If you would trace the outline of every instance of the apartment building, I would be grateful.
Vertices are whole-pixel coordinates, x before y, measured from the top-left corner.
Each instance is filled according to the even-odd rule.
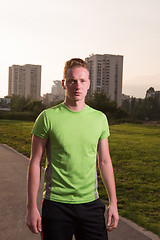
[[[62,88],[62,84],[60,80],[55,80],[53,81],[54,85],[52,85],[52,95],[55,96],[59,96],[60,99],[64,99],[65,94],[65,90]]]
[[[100,92],[103,90],[110,99],[116,102],[117,102],[118,106],[121,106],[122,102],[122,85],[123,65],[123,56],[118,55],[102,54],[104,55],[97,54],[93,54],[88,57],[84,60],[87,62],[89,70],[91,83],[90,88],[88,92],[89,95],[92,95],[95,91]]]
[[[51,93],[44,94],[43,97],[43,103],[47,105],[51,103],[51,102],[55,102],[64,101],[65,97],[65,91],[62,87],[61,81],[59,80],[54,80],[53,82],[54,84],[52,86]]]
[[[29,97],[34,100],[40,100],[41,98],[40,93],[41,95],[41,65],[36,65],[27,64],[23,65],[13,65],[10,67],[9,68],[8,87],[8,95],[11,96],[12,94],[24,96],[25,98]]]

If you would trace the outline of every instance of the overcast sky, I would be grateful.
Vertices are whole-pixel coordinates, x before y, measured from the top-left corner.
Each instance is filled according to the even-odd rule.
[[[123,79],[123,93],[133,96],[144,98],[146,90],[151,86],[160,91],[160,0],[83,0],[79,1],[73,0],[60,0],[56,1],[52,0],[13,0],[0,0],[0,97],[8,95],[8,67],[14,64],[22,65],[25,64],[38,64],[42,65],[42,81],[41,94],[51,92],[51,87],[54,80],[61,80],[65,61],[73,57],[79,57],[84,59],[91,54],[112,54],[124,56]]]

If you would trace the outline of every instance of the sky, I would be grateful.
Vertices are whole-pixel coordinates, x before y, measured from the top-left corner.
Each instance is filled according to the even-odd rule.
[[[51,88],[53,84],[53,80],[61,80],[63,75],[64,62],[74,57],[78,57],[84,59],[91,54],[111,54],[124,56],[123,69],[123,84],[122,93],[139,98],[144,98],[146,91],[149,87],[154,87],[155,90],[160,90],[160,0],[83,0],[79,1],[73,0],[60,0],[56,1],[52,0],[13,0],[0,0],[0,97],[8,95],[8,67],[14,64],[22,65],[27,64],[38,64],[42,66],[41,95],[51,92]]]

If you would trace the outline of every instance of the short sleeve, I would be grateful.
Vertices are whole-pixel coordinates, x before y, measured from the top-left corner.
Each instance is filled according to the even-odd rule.
[[[44,110],[37,118],[34,125],[32,130],[32,134],[33,134],[39,137],[48,139],[49,126],[48,121]]]
[[[108,122],[107,118],[105,114],[102,114],[102,133],[100,137],[100,140],[104,140],[106,138],[110,136],[110,134]]]

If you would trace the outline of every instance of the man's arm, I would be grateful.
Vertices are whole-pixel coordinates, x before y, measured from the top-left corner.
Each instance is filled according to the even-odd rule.
[[[27,180],[28,185],[27,204],[27,208],[26,223],[31,231],[34,233],[38,233],[41,232],[41,217],[37,207],[37,197],[39,186],[40,180],[41,162],[45,148],[47,140],[48,139],[38,137],[34,135],[33,134],[32,141],[31,154],[29,166],[28,171],[28,182]]]
[[[108,231],[110,231],[117,227],[119,219],[117,207],[117,202],[115,184],[113,168],[109,152],[108,138],[107,138],[103,140],[99,140],[98,147],[98,162],[99,166],[103,181],[107,191],[109,198],[109,203],[108,218],[107,223],[108,227]],[[111,225],[111,219],[113,219],[113,223]]]

